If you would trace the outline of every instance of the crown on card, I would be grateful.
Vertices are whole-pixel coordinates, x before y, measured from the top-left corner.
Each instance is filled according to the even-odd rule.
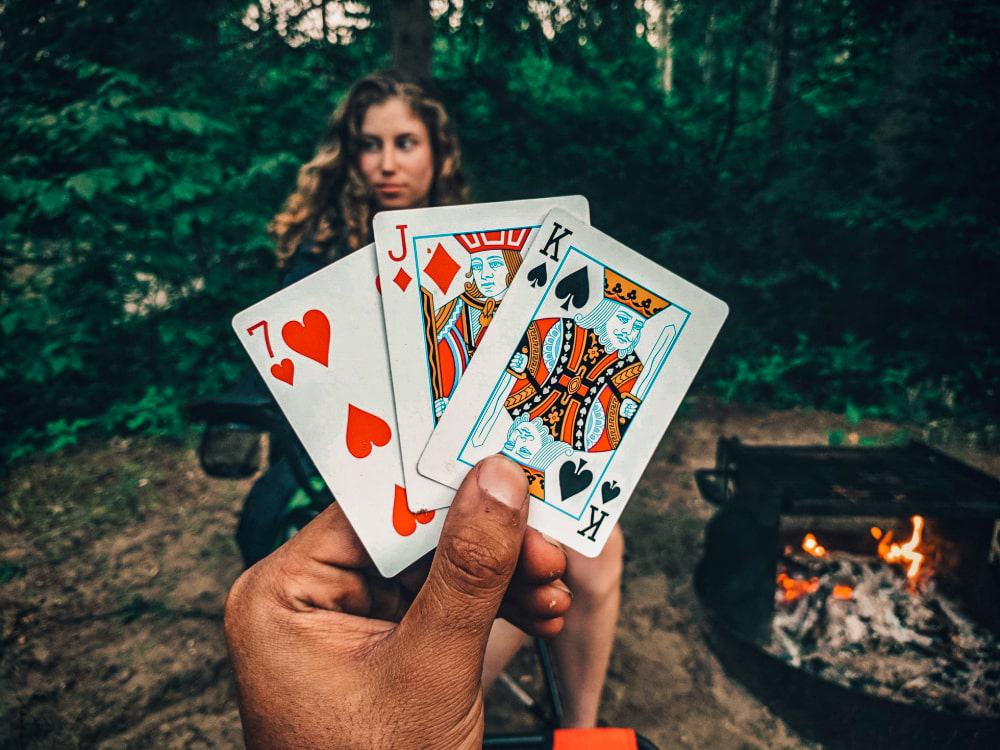
[[[491,231],[484,231],[456,234],[455,238],[467,252],[471,254],[480,252],[506,250],[522,251],[531,233],[531,227],[524,227]]]
[[[604,297],[627,306],[648,319],[667,307],[670,303],[634,282],[609,269],[605,268],[604,275]]]

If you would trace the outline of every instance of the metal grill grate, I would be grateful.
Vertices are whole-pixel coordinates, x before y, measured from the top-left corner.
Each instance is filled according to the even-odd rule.
[[[850,515],[907,516],[915,513],[936,518],[1000,518],[1000,481],[920,443],[912,442],[906,446],[877,448],[768,446],[745,446],[737,438],[719,438],[716,469],[696,472],[702,495],[718,504],[728,503],[764,505],[777,515]]]

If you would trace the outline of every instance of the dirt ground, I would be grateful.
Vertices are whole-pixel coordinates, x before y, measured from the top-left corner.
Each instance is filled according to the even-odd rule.
[[[16,470],[6,481],[0,506],[0,748],[221,748],[241,745],[241,732],[221,630],[224,594],[242,568],[232,536],[248,481],[212,480],[201,474],[192,448],[161,441],[119,439],[39,460]],[[822,748],[799,736],[725,673],[707,644],[690,577],[700,554],[703,528],[714,509],[698,496],[691,471],[713,465],[716,438],[736,434],[748,443],[825,444],[832,429],[869,437],[896,433],[893,425],[866,423],[849,428],[837,414],[794,411],[766,412],[690,399],[662,442],[622,520],[628,543],[622,614],[601,716],[608,724],[633,726],[663,748]],[[534,725],[501,685],[487,698],[488,731],[510,731]],[[529,649],[524,649],[512,665],[509,674],[529,689],[539,684]],[[944,446],[959,457],[994,474],[1000,474],[1000,456]]]

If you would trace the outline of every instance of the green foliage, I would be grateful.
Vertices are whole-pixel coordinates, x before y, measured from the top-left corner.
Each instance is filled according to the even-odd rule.
[[[955,15],[925,19],[933,43],[916,67],[921,78],[893,89],[894,61],[907,53],[906,2],[876,9],[857,1],[791,2],[790,64],[784,103],[779,96],[771,3],[675,4],[671,37],[672,89],[661,87],[663,53],[638,34],[650,20],[630,2],[506,3],[469,0],[436,20],[434,75],[462,135],[465,165],[480,201],[579,192],[591,199],[593,223],[728,301],[732,314],[699,382],[727,398],[786,406],[803,405],[918,421],[959,414],[995,422],[1000,337],[991,288],[1000,264],[996,98],[985,95],[998,77],[995,38],[976,3]],[[0,257],[5,282],[0,290],[0,448],[8,458],[74,446],[85,432],[179,434],[179,404],[193,396],[221,392],[245,366],[227,323],[234,312],[273,290],[276,277],[266,225],[292,187],[298,166],[310,157],[328,113],[355,77],[388,62],[389,20],[378,8],[356,10],[372,23],[353,31],[351,44],[288,40],[273,14],[261,16],[255,30],[243,23],[247,2],[38,4],[14,0],[0,9],[6,28],[0,85]],[[533,9],[549,10],[550,34]]]
[[[178,408],[187,398],[224,391],[245,367],[226,322],[245,304],[272,291],[277,277],[265,225],[286,196],[299,165],[306,159],[338,94],[362,69],[354,59],[364,48],[311,48],[294,55],[280,38],[256,41],[241,23],[235,4],[216,3],[196,13],[100,0],[79,8],[48,9],[44,23],[30,3],[10,3],[0,11],[7,21],[24,25],[25,34],[9,41],[0,111],[0,137],[8,146],[0,156],[0,220],[4,285],[0,298],[0,383],[4,393],[0,446],[8,459],[73,446],[88,432],[178,435],[184,429]],[[111,36],[102,24],[106,16],[118,26]],[[92,33],[102,44],[80,43]]]
[[[119,605],[114,611],[115,619],[122,624],[127,624],[145,616],[150,615],[156,619],[162,620],[168,619],[171,613],[166,603],[158,599],[151,599],[139,594],[134,594],[120,597]]]
[[[54,554],[68,554],[80,539],[93,538],[110,529],[119,529],[141,519],[150,505],[159,501],[162,495],[160,490],[168,479],[162,467],[148,460],[142,448],[132,450],[126,459],[118,447],[99,448],[91,441],[86,452],[72,448],[64,449],[62,460],[44,462],[15,481],[7,477],[0,502],[0,526],[36,540],[46,538],[46,547]]]

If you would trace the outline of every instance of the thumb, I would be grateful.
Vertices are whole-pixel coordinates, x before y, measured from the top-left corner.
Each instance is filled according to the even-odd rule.
[[[453,667],[452,675],[467,673],[478,678],[488,635],[517,563],[528,514],[527,480],[518,465],[498,454],[482,460],[465,478],[449,510],[427,579],[411,605],[396,633],[419,653],[431,648],[438,663],[443,660]]]

